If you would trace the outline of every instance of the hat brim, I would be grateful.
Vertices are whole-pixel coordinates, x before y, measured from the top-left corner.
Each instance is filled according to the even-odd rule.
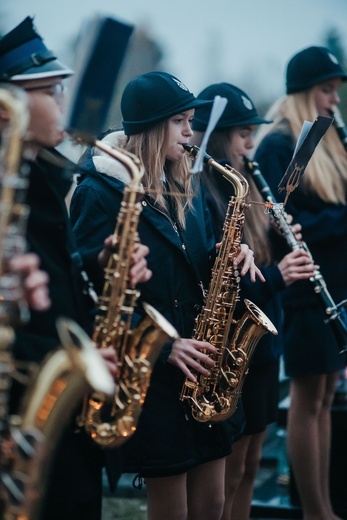
[[[123,121],[123,128],[126,135],[131,135],[136,133],[140,133],[147,130],[151,126],[159,122],[167,119],[173,116],[187,111],[193,109],[198,109],[213,104],[213,100],[206,100],[194,99],[173,109],[168,111],[150,119],[146,119],[145,121]]]
[[[218,121],[214,131],[223,130],[229,128],[250,125],[270,124],[273,121],[264,119],[258,116],[254,116],[247,119],[243,118],[244,119],[234,120],[236,119]],[[206,131],[207,125],[206,121],[201,121],[198,116],[193,119],[193,130],[202,132]]]
[[[217,127],[221,128],[222,127],[242,126],[247,125],[252,125],[269,124],[273,121],[264,119],[258,116],[253,117],[241,119],[237,121],[233,120],[228,122],[229,121],[223,121],[219,126],[217,122]]]
[[[18,74],[13,76],[8,79],[11,81],[21,81],[39,79],[43,78],[58,77],[67,77],[72,75],[73,71],[67,67],[58,60],[55,59],[38,66],[35,66],[25,70],[22,74]]]
[[[287,88],[286,93],[288,94],[292,94],[297,92],[301,92],[309,89],[316,85],[323,83],[329,80],[330,79],[340,79],[344,82],[345,81],[347,81],[347,74],[341,73],[343,74],[339,74],[335,72],[335,73],[326,74],[326,75],[316,78],[310,82],[309,82],[304,85],[299,85],[295,86],[291,85],[287,85]]]

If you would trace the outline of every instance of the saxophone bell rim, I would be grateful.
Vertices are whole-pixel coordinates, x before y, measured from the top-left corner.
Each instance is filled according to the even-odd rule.
[[[276,328],[272,322],[267,316],[258,306],[248,299],[244,299],[244,303],[248,311],[250,312],[257,322],[267,329],[267,331],[275,335],[278,335],[278,332]]]
[[[77,323],[70,319],[65,317],[57,318],[56,325],[59,337],[62,345],[68,352],[71,356],[72,362],[79,366],[81,362],[80,357],[76,355],[76,346],[83,353],[83,361],[85,365],[86,377],[88,382],[95,391],[101,392],[109,396],[113,395],[115,391],[115,383],[107,366],[97,349],[95,345],[89,337]]]

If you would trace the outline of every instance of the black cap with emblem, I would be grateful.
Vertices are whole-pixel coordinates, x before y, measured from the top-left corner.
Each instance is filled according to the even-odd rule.
[[[123,128],[126,135],[134,135],[145,131],[156,123],[173,116],[191,109],[197,109],[207,105],[212,104],[212,101],[197,99],[179,79],[169,73],[157,71],[153,71],[137,76],[128,83],[123,92],[121,103],[121,108],[123,119]]]
[[[33,18],[27,17],[17,26],[3,37],[0,41],[0,81],[10,81],[12,82],[59,76],[63,77],[70,76],[73,72],[59,61],[53,52],[47,49],[41,37],[36,31],[33,24]]]
[[[290,94],[308,89],[313,86],[333,78],[340,78],[345,82],[347,79],[347,75],[343,70],[334,54],[328,48],[316,46],[311,46],[299,52],[292,57],[287,66],[286,73],[286,93]]]
[[[239,88],[231,84],[223,82],[224,83],[213,84],[207,87],[198,95],[198,99],[202,98],[209,100],[213,100],[216,96],[220,96],[226,98],[228,102],[221,116],[216,125],[215,130],[223,129],[231,127],[247,125],[257,125],[271,122],[260,117],[250,97],[243,91]],[[199,131],[205,131],[209,121],[211,111],[211,107],[205,107],[196,114],[193,121],[193,129]]]

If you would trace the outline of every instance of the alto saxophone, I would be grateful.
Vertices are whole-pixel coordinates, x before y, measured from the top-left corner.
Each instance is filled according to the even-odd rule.
[[[97,351],[93,342],[75,322],[66,318],[59,318],[57,322],[57,328],[62,346],[46,358],[33,377],[26,391],[19,414],[10,418],[10,431],[17,448],[14,457],[14,462],[9,472],[2,475],[2,481],[7,492],[8,498],[4,520],[37,520],[41,517],[42,503],[54,456],[55,448],[65,427],[71,419],[81,401],[87,392],[94,391],[102,392],[106,395],[112,395],[114,391],[114,382],[104,362]]]
[[[0,199],[0,384],[0,437],[1,447],[8,446],[9,456],[2,448],[0,454],[0,474],[1,480],[0,515],[3,520],[38,520],[55,446],[64,428],[83,395],[92,388],[110,394],[114,392],[114,384],[108,370],[91,341],[74,322],[64,319],[57,324],[58,330],[64,349],[59,349],[38,368],[27,389],[18,415],[8,415],[8,402],[11,376],[15,374],[11,351],[15,327],[27,317],[28,310],[24,298],[20,277],[8,271],[7,261],[15,254],[22,254],[26,249],[25,233],[28,209],[23,202],[28,182],[26,169],[21,165],[22,141],[28,118],[23,90],[7,85],[0,88],[0,103],[9,115],[9,123],[2,137],[1,154]]]
[[[9,121],[1,135],[0,182],[0,436],[1,448],[10,441],[10,420],[8,412],[8,404],[11,381],[12,364],[11,347],[14,337],[14,326],[27,316],[27,307],[24,300],[20,277],[8,270],[8,262],[15,253],[20,254],[25,251],[25,226],[28,209],[23,203],[23,198],[28,182],[24,171],[20,169],[21,143],[28,124],[28,115],[24,91],[15,87],[8,87],[4,85],[0,87],[0,106],[8,115]],[[1,449],[0,470],[3,491],[0,497],[0,511],[5,517],[8,504],[4,479],[10,478],[8,470],[8,461]]]
[[[141,183],[143,169],[138,158],[124,150],[120,151],[101,142],[95,141],[98,147],[125,165],[131,176],[130,183],[125,186],[123,198],[114,233],[114,250],[105,269],[105,281],[102,294],[99,299],[98,311],[95,321],[93,339],[98,348],[106,348],[111,346],[115,349],[118,359],[117,385],[110,410],[105,396],[97,392],[92,393],[85,401],[78,423],[79,427],[84,427],[96,443],[105,447],[120,446],[135,432],[149,384],[153,366],[164,343],[169,339],[178,339],[179,335],[173,326],[155,309],[147,303],[143,303],[146,316],[135,329],[131,330],[131,323],[136,303],[141,293],[130,285],[129,275],[133,250],[139,239],[137,231],[144,193]]]
[[[255,347],[262,336],[269,332],[277,334],[276,328],[263,312],[253,303],[245,298],[244,303],[247,309],[239,321],[234,320],[234,313],[240,290],[240,275],[233,263],[239,253],[245,217],[245,210],[250,206],[245,203],[245,198],[248,192],[248,183],[237,171],[229,166],[222,166],[205,153],[204,161],[223,175],[233,186],[236,195],[230,198],[224,223],[222,241],[212,271],[212,276],[203,309],[196,319],[194,338],[201,341],[207,341],[217,348],[217,353],[210,357],[216,362],[208,377],[196,373],[196,383],[186,378],[181,391],[180,399],[187,402],[190,407],[193,418],[200,422],[225,420],[235,412],[241,394],[244,381]],[[184,145],[185,149],[192,157],[196,157],[199,147]],[[230,332],[232,325],[236,326],[230,340]]]

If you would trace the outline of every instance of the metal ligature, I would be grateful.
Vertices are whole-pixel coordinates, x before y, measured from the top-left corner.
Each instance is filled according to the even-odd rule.
[[[335,303],[328,289],[325,281],[319,269],[309,280],[312,283],[314,291],[317,296],[326,316],[325,323],[329,323],[331,326],[341,353],[346,352],[347,348],[347,314],[346,310],[347,300],[342,301],[338,304]],[[277,226],[289,247],[292,251],[301,249],[306,251],[312,257],[306,243],[297,240],[290,226],[287,221],[287,214],[283,209],[283,205],[278,204],[268,184],[260,171],[258,163],[251,161],[245,157],[244,160],[246,169],[252,177],[258,189],[265,201],[269,203],[268,207]]]
[[[248,190],[248,183],[241,174],[229,166],[222,166],[206,153],[203,160],[233,185],[235,195],[230,198],[224,223],[222,241],[212,271],[210,284],[201,313],[197,316],[193,339],[210,342],[218,351],[210,357],[215,361],[215,365],[210,371],[210,375],[206,376],[196,373],[196,383],[186,379],[181,390],[180,399],[189,405],[193,418],[200,422],[217,421],[225,420],[235,412],[253,353],[258,342],[265,333],[277,334],[277,330],[269,319],[255,304],[248,300],[243,300],[247,310],[239,320],[234,319],[236,304],[240,299],[240,276],[234,262],[240,250],[246,209],[250,206],[245,201]],[[184,145],[185,150],[193,157],[197,156],[199,148],[195,146]],[[231,326],[235,327],[231,335]]]
[[[98,310],[95,321],[93,339],[98,348],[114,347],[118,360],[117,386],[110,409],[107,399],[100,393],[94,392],[85,399],[84,406],[77,425],[85,428],[95,442],[104,447],[120,446],[135,432],[150,381],[152,369],[160,351],[166,341],[179,338],[177,331],[157,310],[147,303],[142,303],[146,315],[136,328],[131,329],[131,322],[140,291],[130,285],[129,275],[134,247],[139,240],[137,231],[144,193],[141,183],[143,169],[137,157],[124,150],[121,151],[97,140],[93,144],[122,163],[130,173],[131,178],[130,183],[125,186],[123,198],[115,227],[113,244],[114,250],[105,269],[105,281],[102,294],[99,299]]]
[[[344,146],[345,151],[347,151],[347,130],[339,110],[336,106],[335,109],[330,111],[331,116],[334,119],[332,124],[334,126],[343,146]]]
[[[9,122],[2,136],[1,150],[0,201],[0,388],[0,430],[1,454],[0,462],[1,494],[0,515],[3,520],[39,520],[46,483],[56,444],[73,411],[86,391],[93,389],[112,394],[114,385],[107,368],[91,341],[76,324],[67,320],[61,320],[58,324],[58,331],[64,348],[59,349],[37,368],[25,392],[19,415],[9,415],[8,402],[12,376],[16,377],[17,362],[12,359],[11,350],[15,327],[26,319],[28,310],[22,289],[22,279],[8,270],[8,260],[15,254],[22,254],[26,248],[26,220],[29,212],[24,200],[28,185],[27,170],[21,163],[23,136],[26,130],[28,119],[25,94],[21,89],[7,85],[0,88],[0,104],[8,114]]]

